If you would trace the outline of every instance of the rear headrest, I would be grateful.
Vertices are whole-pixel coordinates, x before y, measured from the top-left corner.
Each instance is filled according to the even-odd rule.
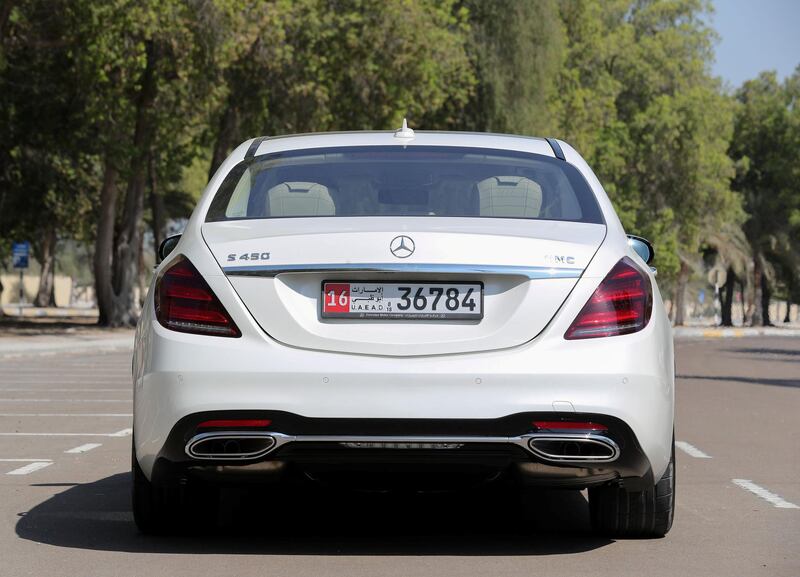
[[[477,184],[480,198],[480,215],[494,217],[524,217],[535,218],[540,216],[542,201],[542,190],[540,185],[526,177],[512,176],[496,176],[485,179]]]
[[[284,182],[270,189],[267,194],[267,201],[270,205],[268,214],[274,217],[327,216],[333,216],[336,212],[333,200],[327,187],[318,183],[306,182]]]

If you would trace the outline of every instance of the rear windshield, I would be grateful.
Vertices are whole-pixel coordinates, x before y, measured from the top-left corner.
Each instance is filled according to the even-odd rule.
[[[285,152],[255,157],[242,162],[229,173],[213,199],[206,222],[248,219],[313,217],[403,216],[464,217],[533,219],[602,223],[602,216],[593,193],[577,169],[564,161],[540,155],[490,149],[449,147],[396,146],[378,147],[371,146],[316,149]]]

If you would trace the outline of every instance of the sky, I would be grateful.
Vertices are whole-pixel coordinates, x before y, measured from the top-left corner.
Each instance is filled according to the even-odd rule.
[[[713,0],[714,12],[710,23],[720,37],[716,50],[716,62],[712,69],[715,74],[722,77],[733,89],[740,86],[744,81],[755,77],[763,70],[777,70],[779,81],[791,74],[800,61],[800,0]]]

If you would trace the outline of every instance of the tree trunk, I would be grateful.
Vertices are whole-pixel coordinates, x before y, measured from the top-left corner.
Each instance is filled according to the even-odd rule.
[[[138,297],[136,300],[137,307],[141,309],[144,300],[144,296],[146,293],[146,270],[144,258],[144,235],[140,235],[140,248],[138,252],[137,279],[137,289]]]
[[[232,89],[226,100],[224,113],[222,114],[218,128],[208,175],[210,181],[227,156],[242,140],[241,129],[241,115],[243,99],[248,98],[248,92],[238,89],[242,84],[241,74],[250,74],[246,70],[248,65],[253,59],[261,46],[261,39],[259,35],[253,42],[246,53],[240,57],[239,61],[229,68],[229,72],[226,76],[226,84]],[[242,64],[246,65],[243,72]]]
[[[34,301],[34,306],[43,308],[50,306],[53,294],[54,282],[55,251],[57,239],[55,227],[52,223],[48,228],[42,240],[39,257],[41,265],[40,279],[38,291]]]
[[[747,316],[746,301],[746,291],[745,287],[746,281],[744,277],[739,282],[741,308],[742,310],[742,326],[749,324],[749,320]]]
[[[157,92],[156,69],[161,51],[159,45],[152,41],[148,41],[146,48],[147,59],[136,104],[136,118],[133,144],[135,152],[131,160],[128,184],[119,233],[114,251],[113,272],[113,287],[114,297],[113,316],[109,324],[113,326],[135,326],[141,309],[135,297],[139,268],[139,255],[141,248],[142,222],[144,207],[144,197],[147,181],[148,156],[155,132],[154,120],[152,112]]]
[[[754,257],[753,284],[753,290],[751,296],[750,310],[752,310],[751,326],[762,326],[764,321],[763,312],[761,304],[762,298],[762,279],[763,273],[760,254],[756,253]]]
[[[791,297],[787,297],[787,307],[785,316],[783,322],[788,324],[791,320],[791,314],[790,316],[792,306]],[[1,310],[0,313],[1,315]]]
[[[721,326],[733,326],[732,315],[732,308],[736,277],[732,267],[729,267],[727,273],[727,279],[725,285],[723,285],[723,291],[721,297]]]
[[[100,194],[100,210],[93,262],[96,298],[99,311],[99,318],[98,323],[103,326],[111,325],[113,318],[112,262],[118,191],[116,184],[118,173],[107,157],[105,161],[103,183]]]
[[[674,326],[682,326],[685,321],[685,304],[686,288],[689,280],[690,272],[690,268],[688,264],[682,261],[681,262],[679,274],[676,282],[675,299],[675,317]]]
[[[771,297],[771,291],[768,280],[765,274],[762,274],[761,279],[761,300],[760,304],[762,313],[762,320],[763,326],[772,326],[769,309]]]
[[[15,0],[0,0],[0,47],[4,44],[6,35],[7,27],[10,16]]]
[[[152,229],[154,240],[154,246],[157,257],[158,249],[164,237],[165,231],[165,214],[163,197],[158,192],[156,167],[153,153],[151,152],[148,163],[150,190],[149,198],[152,215]]]
[[[208,176],[209,180],[213,177],[219,167],[234,147],[239,144],[240,136],[240,132],[239,127],[240,123],[238,110],[229,98],[227,107],[220,121],[217,133],[217,139],[215,143]]]

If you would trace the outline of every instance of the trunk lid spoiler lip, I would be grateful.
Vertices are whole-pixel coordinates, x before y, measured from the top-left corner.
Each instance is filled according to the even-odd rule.
[[[418,263],[325,263],[323,264],[286,264],[222,267],[223,272],[228,276],[274,277],[284,273],[340,273],[344,272],[365,273],[411,273],[454,274],[484,274],[526,277],[531,280],[557,278],[581,278],[584,268],[565,268],[538,266],[490,265],[470,264]]]

